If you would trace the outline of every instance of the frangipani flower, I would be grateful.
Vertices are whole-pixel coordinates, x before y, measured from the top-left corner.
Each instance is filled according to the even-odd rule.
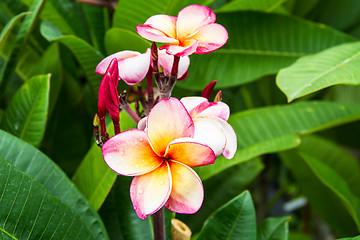
[[[103,59],[97,66],[95,72],[98,74],[104,74],[111,60],[115,57],[118,61],[119,73],[119,77],[123,80],[129,85],[133,85],[139,83],[143,79],[144,79],[149,70],[150,66],[152,63],[150,54],[151,54],[150,49],[147,49],[146,53],[141,54],[141,53],[134,51],[121,51],[113,54]],[[170,75],[174,59],[173,56],[166,54],[166,50],[159,50],[158,55],[158,65],[163,67],[164,73]],[[190,63],[189,57],[181,57],[179,63],[177,78],[181,78],[186,73]]]
[[[135,211],[140,218],[145,219],[147,215],[153,214],[162,207],[165,206],[172,211],[180,213],[194,213],[201,207],[203,200],[203,187],[198,175],[190,168],[214,163],[215,157],[214,152],[207,146],[198,142],[193,138],[195,130],[193,121],[183,105],[177,98],[170,98],[161,101],[153,107],[147,119],[147,127],[146,131],[135,129],[125,131],[113,137],[106,142],[102,149],[104,158],[109,167],[119,174],[129,176],[135,176],[130,187],[130,195]]]
[[[205,97],[185,97],[180,100],[184,105],[187,110],[194,121],[195,129],[194,139],[211,147],[214,152],[216,157],[220,156],[222,154],[225,158],[230,159],[235,155],[237,148],[237,142],[236,135],[231,125],[226,122],[228,119],[230,114],[230,110],[227,104],[219,101],[217,102],[209,102]]]
[[[197,5],[190,5],[181,10],[176,17],[165,15],[156,15],[151,17],[142,25],[138,25],[136,29],[141,36],[152,41],[171,44],[165,45],[159,49],[166,49],[168,54],[179,56],[186,56],[193,53],[198,54],[202,54],[214,51],[224,45],[228,39],[228,34],[226,30],[222,25],[215,23],[216,17],[213,11],[205,6]]]
[[[105,133],[106,124],[105,126],[105,119],[106,111],[109,111],[109,114],[114,124],[116,134],[120,132],[119,119],[119,97],[117,89],[118,85],[118,62],[116,58],[113,58],[108,66],[106,70],[103,78],[100,84],[99,90],[98,101],[98,110],[100,121],[101,133],[102,137]]]

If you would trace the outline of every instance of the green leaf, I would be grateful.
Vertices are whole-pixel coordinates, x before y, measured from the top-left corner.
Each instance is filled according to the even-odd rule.
[[[36,23],[42,8],[45,2],[44,0],[34,0],[29,10],[30,14],[26,16],[17,34],[14,44],[14,46],[11,51],[9,58],[5,62],[5,63],[2,67],[0,74],[0,97],[2,96],[15,70],[18,60],[21,55],[33,29]]]
[[[338,240],[359,240],[360,238],[360,236],[356,236],[358,237],[349,238],[345,238],[337,239]]]
[[[273,11],[283,3],[287,0],[269,0],[265,1],[261,0],[235,0],[226,4],[216,11],[217,12],[233,12],[241,10],[247,10],[258,11],[271,12]]]
[[[106,32],[105,25],[105,18],[108,18],[107,9],[92,5],[88,4],[82,4],[81,7],[84,13],[86,20],[87,25],[88,23],[88,30],[90,33],[91,41],[93,46],[97,49],[104,54],[105,54],[104,40],[105,32]]]
[[[269,217],[264,220],[258,228],[257,236],[257,240],[287,240],[288,238],[288,223],[291,219],[288,217],[283,217],[277,218]]]
[[[231,115],[228,121],[234,129],[237,136],[237,141],[238,149],[234,158],[230,160],[220,157],[213,164],[196,169],[199,175],[203,179],[207,179],[212,176],[227,168],[265,153],[273,153],[296,147],[300,144],[299,134],[302,135],[332,127],[352,121],[360,119],[360,106],[356,104],[346,104],[327,102],[301,102],[280,106],[274,106],[255,109],[237,113]]]
[[[332,166],[321,158],[317,158],[302,150],[297,151],[293,150],[292,151],[281,153],[281,157],[286,166],[292,171],[298,183],[302,188],[306,196],[309,200],[314,210],[330,227],[337,235],[342,236],[355,235],[359,230],[359,217],[360,211],[357,209],[360,203],[360,199],[355,196],[351,191],[347,183],[337,171],[334,166]]]
[[[19,89],[12,99],[5,113],[5,115],[1,123],[1,127],[5,130],[35,146],[38,147],[40,144],[44,135],[47,119],[49,99],[50,83],[50,75],[40,75],[32,78]]]
[[[52,23],[48,22],[42,22],[40,29],[42,35],[49,41],[56,41],[61,43],[65,45],[71,51],[78,61],[85,72],[87,79],[93,88],[93,92],[97,92],[100,84],[101,79],[102,78],[95,73],[95,69],[98,63],[104,58],[102,54],[97,50],[85,41],[73,35],[63,35]]]
[[[217,23],[222,24],[227,30],[229,34],[229,40],[223,47],[209,54],[191,56],[191,63],[189,69],[189,76],[187,80],[178,83],[181,87],[194,90],[202,90],[206,84],[215,79],[218,80],[216,88],[222,88],[235,86],[253,81],[265,75],[277,73],[280,69],[288,66],[294,62],[297,58],[320,51],[333,46],[343,43],[353,41],[351,37],[322,25],[303,20],[292,16],[279,15],[257,12],[237,12],[235,13],[229,13],[217,14]]]
[[[89,232],[74,212],[65,204],[53,196],[39,183],[34,179],[16,168],[1,158],[0,159],[0,191],[1,192],[0,199],[0,231],[2,237],[12,239],[48,239],[52,238],[57,239],[93,239]]]
[[[151,47],[151,46],[150,42],[141,37],[137,34],[131,31],[126,29],[116,28],[111,28],[106,32],[105,39],[105,45],[106,51],[109,55],[110,54],[120,51],[127,50],[138,51],[142,53],[143,53],[147,50],[146,49]]]
[[[95,210],[99,209],[110,191],[116,179],[117,174],[113,170],[108,167],[103,158],[101,150],[98,146],[94,143],[77,169],[72,179],[75,184],[78,188],[84,195]],[[135,122],[123,111],[121,111],[120,116],[120,122],[121,132],[132,128],[136,128]],[[106,127],[111,137],[113,134],[113,126],[114,125],[110,124]]]
[[[4,44],[12,30],[21,18],[29,14],[32,14],[29,12],[23,12],[25,13],[21,13],[13,17],[5,26],[2,30],[0,34],[0,50],[1,52],[4,45]]]
[[[210,239],[225,239],[229,240],[233,239],[236,240],[240,239],[245,240],[247,239],[252,240],[256,239],[256,220],[255,211],[251,197],[250,193],[246,191],[241,194],[219,209],[206,221],[202,230],[197,240]]]
[[[35,72],[35,74],[43,74],[50,73],[51,75],[50,87],[49,108],[49,112],[48,116],[51,116],[58,98],[62,86],[63,78],[63,69],[62,67],[58,44],[54,43],[48,47],[42,56],[37,65]]]
[[[340,147],[335,143],[323,138],[312,135],[302,137],[302,142],[298,149],[301,152],[303,152],[317,159],[321,159],[324,164],[331,166],[343,179],[347,184],[353,193],[358,197],[360,197],[360,190],[359,186],[360,178],[360,168],[358,160],[352,155]],[[341,159],[341,161],[338,160]]]
[[[313,55],[300,58],[299,60],[289,67],[281,70],[277,77],[277,84],[287,97],[289,102],[295,99],[327,87],[338,84],[360,84],[360,75],[358,71],[358,67],[360,60],[360,42],[355,42],[334,47]]]
[[[202,179],[205,193],[203,205],[197,213],[191,215],[185,214],[177,214],[177,217],[188,225],[194,233],[200,231],[203,224],[208,217],[219,208],[243,191],[244,191],[249,184],[261,173],[264,168],[264,166],[262,162],[258,157],[231,167],[211,178],[207,180]]]
[[[26,174],[32,177],[46,188],[47,191],[71,208],[79,217],[94,239],[108,239],[108,237],[102,221],[96,212],[77,189],[60,168],[41,152],[32,146],[13,136],[1,130],[0,131],[0,157],[4,159]]]

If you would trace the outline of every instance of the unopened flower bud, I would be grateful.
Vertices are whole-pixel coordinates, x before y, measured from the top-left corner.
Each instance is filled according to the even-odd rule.
[[[217,102],[222,100],[222,92],[223,91],[219,90],[214,99],[214,102]]]
[[[210,82],[203,90],[201,96],[208,99],[208,101],[210,97],[217,82],[215,79],[214,81]]]

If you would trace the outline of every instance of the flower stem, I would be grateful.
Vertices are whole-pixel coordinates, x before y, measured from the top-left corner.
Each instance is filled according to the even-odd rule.
[[[132,119],[133,120],[134,120],[136,124],[141,120],[140,118],[134,111],[127,102],[126,104],[122,105],[121,103],[120,108],[126,112]]]
[[[153,221],[154,239],[157,240],[165,240],[165,227],[164,214],[164,210],[162,207],[159,211],[153,214]]]

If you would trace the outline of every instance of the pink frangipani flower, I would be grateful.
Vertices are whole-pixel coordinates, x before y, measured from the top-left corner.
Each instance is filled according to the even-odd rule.
[[[230,159],[235,155],[237,148],[237,140],[235,132],[231,126],[227,121],[230,115],[230,110],[227,104],[221,101],[215,102],[209,102],[205,97],[185,97],[180,100],[183,104],[194,122],[195,132],[193,137],[197,142],[202,143],[210,147],[214,152],[216,157],[223,155],[225,158]],[[138,129],[147,130],[147,116],[138,122]]]
[[[150,49],[147,49],[146,53],[141,54],[141,53],[134,51],[121,51],[113,54],[103,59],[97,66],[95,72],[98,74],[104,74],[111,60],[115,57],[118,61],[119,73],[119,77],[123,80],[129,85],[133,85],[138,83],[145,78],[146,74],[147,74],[152,63],[150,54],[151,54]],[[174,59],[173,56],[166,54],[166,50],[159,50],[158,55],[158,65],[163,67],[164,73],[170,75]],[[190,63],[189,57],[182,57],[180,59],[177,78],[183,77],[186,73]]]
[[[109,167],[119,174],[129,176],[135,176],[130,187],[130,195],[135,211],[140,218],[145,219],[147,215],[153,214],[162,207],[165,206],[172,211],[180,213],[195,213],[202,205],[204,193],[201,181],[198,175],[190,168],[212,164],[215,159],[214,152],[207,146],[198,142],[193,138],[195,130],[193,121],[183,105],[177,98],[170,98],[161,101],[153,107],[147,118],[147,126],[146,131],[135,129],[125,131],[113,137],[106,142],[102,149],[104,158]]]
[[[235,155],[237,148],[237,140],[235,132],[231,126],[227,121],[230,115],[230,110],[227,104],[221,101],[215,102],[209,102],[205,97],[185,97],[180,100],[182,102],[192,118],[194,122],[195,130],[194,139],[211,147],[214,152],[216,157],[220,156],[222,154],[225,158],[230,159]]]
[[[224,45],[228,39],[228,34],[226,30],[222,25],[215,23],[216,17],[212,10],[202,5],[190,5],[181,10],[176,17],[165,15],[155,15],[151,17],[142,25],[138,25],[136,29],[141,36],[152,41],[164,43],[169,43],[169,45],[164,45],[159,49],[166,49],[168,54],[179,56],[186,56],[193,53],[198,54],[202,54],[214,51]]]

